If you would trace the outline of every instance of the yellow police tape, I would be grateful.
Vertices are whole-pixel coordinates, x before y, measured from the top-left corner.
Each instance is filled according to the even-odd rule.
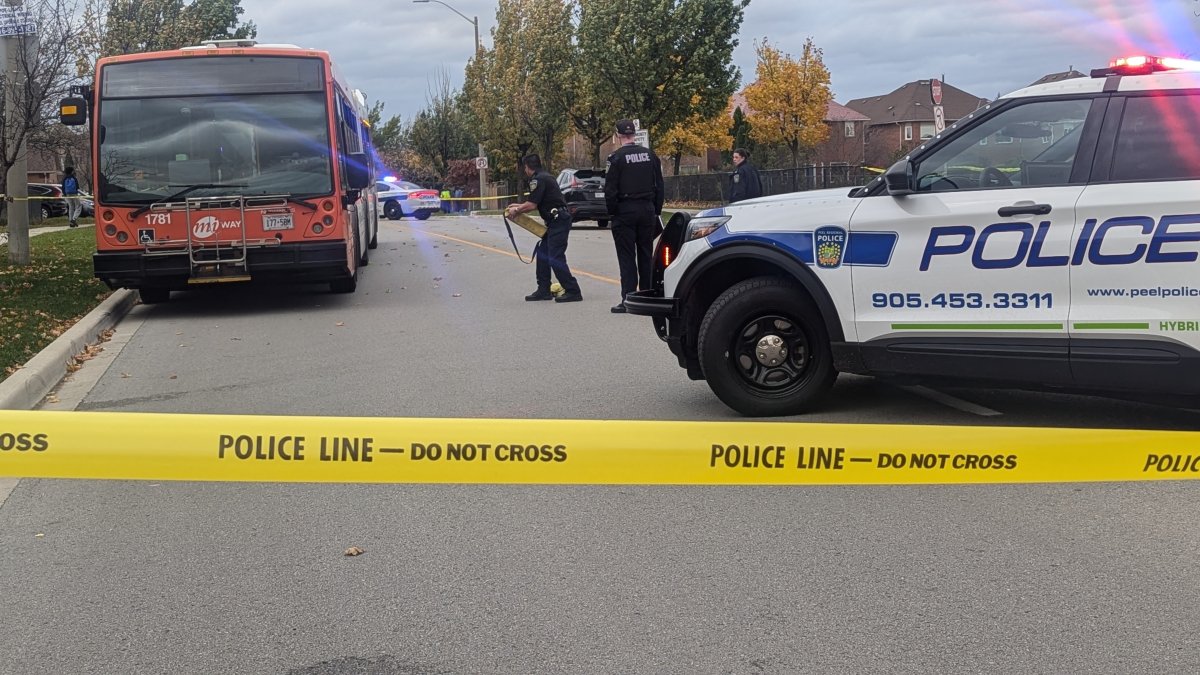
[[[0,477],[217,481],[389,483],[769,485],[1021,483],[1200,479],[1200,433],[1168,431],[781,423],[299,417],[172,414],[0,411]]]

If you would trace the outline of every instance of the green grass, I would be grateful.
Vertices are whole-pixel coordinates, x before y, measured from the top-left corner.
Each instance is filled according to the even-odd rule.
[[[89,227],[42,234],[30,239],[31,265],[17,266],[10,264],[8,245],[0,246],[0,381],[8,376],[105,299],[112,292],[93,276],[92,255],[95,247],[94,230]]]

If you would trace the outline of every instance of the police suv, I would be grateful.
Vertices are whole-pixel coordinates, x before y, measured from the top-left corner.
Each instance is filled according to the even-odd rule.
[[[625,299],[629,313],[652,316],[657,331],[693,379],[705,379],[721,401],[747,416],[796,414],[817,405],[840,371],[915,381],[1177,397],[1200,392],[1200,62],[1142,56],[1119,59],[1085,77],[1029,87],[990,103],[953,125],[863,187],[766,197],[672,219],[656,247],[654,287]]]

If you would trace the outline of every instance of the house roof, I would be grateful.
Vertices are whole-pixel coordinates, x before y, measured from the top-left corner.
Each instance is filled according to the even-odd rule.
[[[1028,86],[1033,86],[1053,82],[1057,82],[1069,79],[1088,77],[1085,74],[1075,70],[1070,66],[1067,71],[1052,73],[1046,75],[1034,82]]]
[[[868,117],[873,125],[907,122],[934,122],[934,116],[931,89],[931,80],[926,79],[907,83],[888,94],[851,100],[846,106]],[[941,86],[945,121],[950,122],[961,119],[989,101],[943,82]]]
[[[869,121],[869,118],[856,111],[831,100],[827,107],[827,111],[823,121],[830,122],[863,121]],[[748,105],[743,91],[732,94],[733,104],[732,109],[741,108],[745,114],[751,110]]]

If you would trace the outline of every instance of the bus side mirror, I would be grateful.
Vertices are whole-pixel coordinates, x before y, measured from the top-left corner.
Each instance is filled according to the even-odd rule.
[[[59,105],[60,113],[60,120],[63,125],[72,126],[79,126],[87,123],[87,100],[81,97],[68,97],[61,100]]]
[[[356,190],[362,190],[368,188],[371,183],[369,159],[365,153],[350,153],[346,158],[347,181],[351,189]]]
[[[892,196],[903,196],[913,193],[913,174],[914,170],[913,163],[909,160],[901,160],[890,167],[884,174],[884,179],[888,193]]]

